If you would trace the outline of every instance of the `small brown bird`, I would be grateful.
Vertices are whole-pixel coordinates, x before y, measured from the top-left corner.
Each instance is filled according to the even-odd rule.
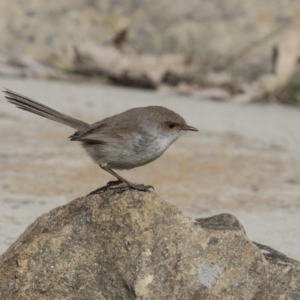
[[[185,131],[199,131],[191,126],[187,125],[186,121],[178,114],[164,107],[156,106],[141,107],[130,109],[124,112],[110,117],[93,124],[89,124],[56,111],[44,105],[23,96],[5,88],[4,92],[8,102],[15,104],[19,108],[25,110],[76,129],[77,130],[70,138],[71,141],[79,141],[91,157],[101,168],[117,178],[120,181],[126,183],[128,188],[146,191],[154,187],[141,184],[135,184],[128,181],[116,173],[113,169],[121,170],[135,168],[149,163],[161,156],[172,143]]]

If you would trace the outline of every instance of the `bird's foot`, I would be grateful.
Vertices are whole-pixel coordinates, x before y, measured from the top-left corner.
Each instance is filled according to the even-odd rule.
[[[99,194],[107,191],[113,188],[110,188],[116,185],[118,185],[122,183],[122,182],[118,180],[116,181],[110,181],[104,186],[97,189],[93,191],[89,194],[87,195]]]
[[[122,184],[123,182],[119,180],[115,180],[117,181],[111,181],[107,182],[106,186],[104,186],[108,189],[110,189],[110,188],[115,186],[118,185]]]
[[[151,190],[152,188],[154,191],[154,187],[150,185],[139,184],[129,183],[130,184],[122,183],[124,182],[117,180],[119,181],[110,181],[104,186],[95,190],[88,195],[90,195],[97,194],[105,192],[109,190],[111,190],[115,193],[113,194],[120,194],[128,190],[132,189],[140,191],[147,192]]]
[[[113,190],[115,194],[116,193],[119,194],[124,192],[128,190],[136,190],[145,192],[149,192],[152,188],[154,191],[154,187],[150,185],[136,184],[131,183],[127,184],[122,185],[124,186],[111,187],[110,185],[109,189]]]
[[[150,185],[138,184],[130,183],[129,187],[132,189],[135,189],[141,191],[150,191],[151,189],[154,190],[154,187]]]

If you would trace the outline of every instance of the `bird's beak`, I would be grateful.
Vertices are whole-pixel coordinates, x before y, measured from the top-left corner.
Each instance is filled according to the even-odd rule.
[[[182,128],[182,130],[195,131],[200,131],[198,129],[192,126],[186,125]]]

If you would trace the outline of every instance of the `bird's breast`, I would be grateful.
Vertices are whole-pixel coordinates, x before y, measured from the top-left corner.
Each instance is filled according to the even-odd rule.
[[[136,135],[132,138],[131,150],[132,148],[131,154],[131,158],[137,166],[141,166],[153,161],[162,155],[167,149],[178,137],[171,137],[160,135],[144,135],[140,134]]]
[[[109,168],[116,169],[130,169],[144,165],[151,162],[161,156],[166,150],[179,136],[168,137],[162,135],[140,134],[134,133],[136,134],[129,135],[118,141],[97,146],[93,145],[91,150],[86,148],[88,152],[92,157],[95,162],[106,163]]]

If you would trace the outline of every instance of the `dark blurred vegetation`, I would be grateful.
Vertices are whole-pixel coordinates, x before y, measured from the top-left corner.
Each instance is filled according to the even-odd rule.
[[[274,94],[267,97],[268,101],[273,102],[279,102],[279,103],[295,105],[300,106],[300,68],[298,67],[297,69],[290,78],[286,85],[275,91]]]

